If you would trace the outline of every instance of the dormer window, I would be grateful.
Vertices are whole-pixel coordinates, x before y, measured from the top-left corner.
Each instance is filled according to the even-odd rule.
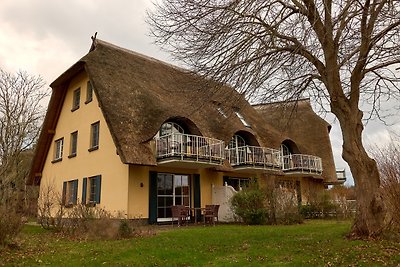
[[[283,156],[288,156],[292,154],[290,149],[287,145],[283,144],[281,144],[281,151]]]
[[[73,100],[72,107],[71,111],[75,111],[75,110],[79,109],[80,103],[80,88],[79,88],[75,90],[74,89],[73,96]]]
[[[163,124],[160,129],[159,134],[160,137],[176,133],[184,133],[184,129],[179,124],[172,122],[167,122]]]
[[[251,128],[250,124],[245,120],[242,114],[237,111],[235,111],[235,113],[240,120],[244,126]]]
[[[241,136],[237,134],[235,135],[234,135],[228,145],[229,150],[230,149],[235,148],[247,146],[246,145],[245,139]]]

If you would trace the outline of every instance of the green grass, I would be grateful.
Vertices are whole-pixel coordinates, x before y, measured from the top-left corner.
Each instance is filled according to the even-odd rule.
[[[20,238],[20,250],[0,250],[0,265],[21,266],[49,265],[54,266],[165,266],[313,266],[397,266],[400,262],[400,244],[394,241],[352,241],[345,239],[345,235],[349,230],[350,222],[322,221],[309,221],[302,225],[286,226],[258,226],[226,225],[171,228],[165,231],[159,231],[157,235],[126,240],[106,241],[75,241],[59,237],[53,233],[34,226],[26,226]]]

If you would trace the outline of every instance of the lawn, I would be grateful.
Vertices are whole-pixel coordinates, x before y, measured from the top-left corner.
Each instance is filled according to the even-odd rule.
[[[49,265],[54,266],[207,266],[336,266],[398,266],[400,262],[400,243],[393,241],[347,241],[344,236],[349,230],[350,222],[324,221],[307,221],[304,225],[284,226],[257,226],[227,225],[165,228],[156,229],[157,235],[124,240],[108,241],[76,241],[61,237],[36,226],[25,226],[20,238],[20,249],[0,249],[0,265],[21,266]]]

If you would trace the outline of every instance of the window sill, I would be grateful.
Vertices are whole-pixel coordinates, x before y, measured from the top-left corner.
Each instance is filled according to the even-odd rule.
[[[92,102],[92,98],[91,100],[87,100],[83,103],[87,104],[91,102]]]
[[[52,163],[56,163],[62,161],[62,158],[57,158],[59,159],[55,159],[50,162]]]
[[[87,150],[90,152],[100,149],[99,148],[99,146],[94,146],[96,147],[92,147]]]
[[[96,202],[90,202],[86,204],[86,207],[95,207],[96,206]]]
[[[73,112],[79,109],[79,106],[75,107],[74,106],[71,110],[71,112]]]
[[[70,155],[69,154],[68,158],[73,158],[77,156],[77,154],[75,153]]]

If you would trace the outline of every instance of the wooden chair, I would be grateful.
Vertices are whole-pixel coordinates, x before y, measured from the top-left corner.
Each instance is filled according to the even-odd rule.
[[[177,218],[178,220],[178,227],[182,225],[182,221],[183,222],[187,223],[187,219],[189,215],[189,209],[186,207],[182,205],[174,205],[176,206],[171,206],[172,216],[172,226],[174,223],[174,219]]]
[[[209,221],[211,225],[212,222],[214,226],[215,224],[215,219],[218,223],[218,216],[219,206],[221,205],[206,205],[204,213],[204,224],[208,221]]]

